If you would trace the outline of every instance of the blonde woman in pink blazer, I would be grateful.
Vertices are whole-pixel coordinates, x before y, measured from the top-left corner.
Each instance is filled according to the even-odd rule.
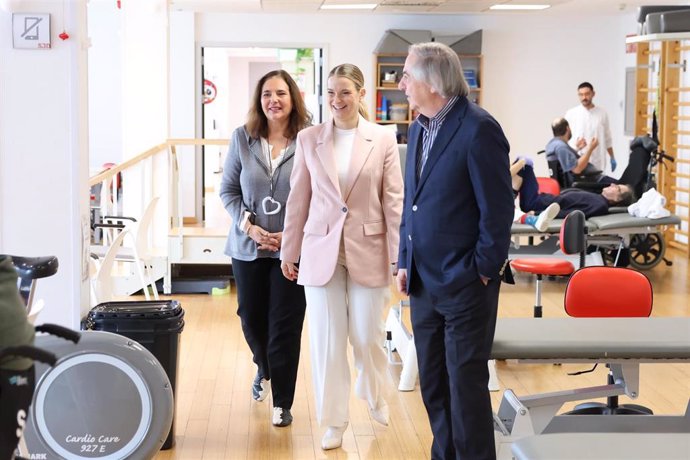
[[[388,407],[383,397],[382,384],[387,361],[382,346],[384,340],[383,311],[390,299],[389,287],[398,256],[399,230],[403,194],[400,161],[394,132],[366,120],[368,114],[362,102],[365,94],[363,73],[353,64],[342,64],[331,70],[328,80],[328,103],[334,120],[305,129],[298,134],[281,250],[282,270],[285,277],[305,286],[310,335],[310,345],[317,418],[320,424],[328,427],[322,440],[323,450],[338,448],[349,421],[350,368],[347,357],[347,340],[352,344],[357,375],[354,393],[368,402],[371,418],[385,426],[388,422]]]

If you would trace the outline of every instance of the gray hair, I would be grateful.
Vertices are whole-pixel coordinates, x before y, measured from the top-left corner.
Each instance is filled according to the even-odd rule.
[[[415,65],[410,70],[411,75],[417,80],[427,83],[443,97],[448,98],[455,96],[467,96],[469,92],[469,87],[465,79],[459,57],[449,46],[438,42],[428,42],[410,45],[408,52],[415,55],[418,59]]]

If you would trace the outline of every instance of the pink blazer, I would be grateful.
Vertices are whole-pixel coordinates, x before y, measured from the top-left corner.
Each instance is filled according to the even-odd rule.
[[[346,189],[341,196],[333,143],[333,125],[331,121],[302,130],[297,136],[295,158],[290,182],[291,188],[287,204],[280,259],[293,263],[300,262],[298,284],[310,286],[322,286],[332,278],[337,262],[341,240],[343,236],[348,272],[355,282],[368,287],[380,287],[389,285],[391,278],[390,263],[397,262],[400,222],[403,198],[403,187],[399,156],[395,136],[390,130],[360,118],[355,136]]]

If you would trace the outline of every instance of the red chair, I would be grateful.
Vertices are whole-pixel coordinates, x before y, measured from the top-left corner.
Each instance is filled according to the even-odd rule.
[[[546,193],[554,195],[558,195],[560,192],[560,186],[557,180],[549,177],[536,177],[537,180],[539,193]]]
[[[653,300],[652,286],[648,278],[640,272],[630,269],[620,267],[598,266],[591,266],[578,270],[569,280],[566,288],[564,304],[565,310],[568,315],[574,317],[647,317],[651,315]]]
[[[536,286],[534,312],[534,317],[542,317],[541,293],[543,276],[571,276],[575,271],[575,267],[570,261],[554,258],[525,258],[523,259],[515,259],[510,262],[510,266],[517,271],[536,275]],[[573,211],[566,216],[560,229],[560,249],[565,254],[580,254],[580,268],[584,266],[586,244],[585,239],[585,215],[580,211]]]
[[[564,305],[566,313],[572,317],[647,317],[651,315],[653,300],[653,293],[650,281],[644,274],[628,268],[601,266],[584,267],[575,272],[570,279],[566,287]],[[618,396],[608,396],[606,404],[591,402],[581,404],[567,414],[576,415],[583,414],[592,415],[603,414],[646,415],[653,414],[651,410],[643,406],[632,404],[618,405]],[[608,384],[614,384],[614,376],[609,369]]]

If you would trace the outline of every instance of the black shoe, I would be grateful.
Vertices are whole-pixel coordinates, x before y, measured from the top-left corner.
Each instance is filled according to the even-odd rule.
[[[289,409],[285,409],[278,407],[274,407],[273,412],[273,417],[272,422],[274,426],[285,427],[291,424],[293,420],[293,418]]]
[[[252,384],[252,395],[253,399],[257,401],[261,401],[265,400],[268,395],[269,391],[269,384],[267,380],[262,377],[258,372]]]

